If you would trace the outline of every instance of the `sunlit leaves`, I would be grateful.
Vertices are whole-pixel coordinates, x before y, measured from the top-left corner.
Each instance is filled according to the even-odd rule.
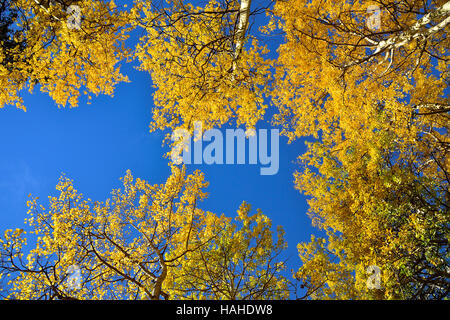
[[[239,1],[223,2],[213,0],[201,6],[175,1],[156,10],[143,0],[137,3],[139,24],[145,28],[146,34],[141,38],[135,54],[141,63],[140,69],[147,71],[151,74],[155,91],[152,129],[174,129],[182,127],[192,132],[195,121],[202,121],[205,128],[217,127],[232,120],[247,127],[254,127],[257,121],[261,118],[266,107],[263,100],[267,84],[270,78],[269,62],[263,59],[266,49],[254,38],[249,38],[237,61],[235,59],[236,23]],[[234,61],[237,66],[233,68]]]
[[[200,209],[199,204],[206,196],[204,189],[208,185],[200,171],[186,176],[184,168],[172,167],[172,173],[164,184],[152,185],[141,179],[134,179],[129,171],[122,179],[123,188],[114,190],[110,199],[103,202],[93,202],[86,198],[75,189],[72,181],[63,176],[57,186],[58,195],[49,198],[50,204],[48,208],[38,206],[36,198],[29,201],[30,216],[26,221],[36,238],[27,258],[23,254],[26,250],[26,233],[23,229],[8,230],[0,240],[2,261],[0,272],[7,281],[9,298],[30,299],[159,299],[188,298],[198,294],[217,297],[218,292],[214,287],[216,279],[209,277],[210,271],[230,274],[230,278],[219,285],[225,293],[220,293],[220,298],[287,298],[286,281],[280,273],[283,269],[278,256],[285,246],[281,229],[275,243],[272,234],[270,220],[259,212],[252,216],[247,216],[251,206],[245,204],[241,206],[237,220],[244,225],[240,230],[227,218]],[[74,265],[80,272],[80,282],[77,287],[71,286],[68,277]],[[230,258],[229,265],[223,265],[224,253]],[[239,278],[239,284],[233,280]]]
[[[34,90],[36,84],[42,92],[48,93],[58,106],[66,106],[77,107],[81,94],[94,95],[103,94],[112,95],[116,84],[128,80],[120,72],[118,63],[127,57],[128,51],[124,46],[126,27],[129,23],[126,12],[118,9],[114,2],[82,0],[77,2],[83,17],[79,28],[71,28],[67,22],[70,17],[58,1],[45,8],[34,1],[14,0],[9,2],[13,8],[17,8],[21,12],[15,17],[12,29],[15,35],[20,36],[21,44],[0,52],[0,85],[2,89],[0,96],[0,108],[9,105],[14,105],[19,108],[25,109],[20,93],[24,89]],[[13,57],[14,62],[7,64],[2,62]]]

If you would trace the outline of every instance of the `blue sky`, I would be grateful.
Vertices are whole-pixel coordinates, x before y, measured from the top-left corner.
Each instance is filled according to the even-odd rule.
[[[152,89],[150,75],[136,70],[130,65],[124,65],[123,72],[129,76],[131,82],[119,84],[114,97],[100,96],[93,99],[89,106],[83,99],[78,108],[58,108],[48,96],[37,91],[31,95],[25,91],[22,95],[28,109],[26,113],[11,107],[0,109],[0,227],[2,234],[5,229],[21,227],[27,211],[26,202],[30,193],[40,198],[40,203],[46,206],[48,196],[56,194],[55,187],[62,172],[74,181],[76,188],[88,198],[102,202],[108,197],[112,189],[120,187],[120,179],[129,168],[135,177],[139,177],[152,183],[163,183],[170,173],[168,160],[162,156],[169,150],[162,146],[163,136],[161,132],[150,133],[148,126],[151,120],[152,100]],[[285,228],[288,243],[289,269],[300,266],[295,247],[299,241],[308,241],[313,230],[306,214],[307,208],[306,199],[293,186],[293,173],[298,167],[294,160],[305,150],[304,139],[288,145],[286,137],[280,137],[280,148],[279,173],[272,176],[260,176],[260,165],[187,165],[190,172],[196,169],[202,170],[210,184],[208,190],[210,197],[202,204],[202,208],[219,214],[224,213],[229,216],[234,216],[239,206],[244,200],[252,205],[253,209],[259,208],[272,219],[274,226],[281,225]]]

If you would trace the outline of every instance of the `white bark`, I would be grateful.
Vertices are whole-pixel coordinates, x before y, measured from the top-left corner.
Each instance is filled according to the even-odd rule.
[[[422,115],[442,113],[446,113],[446,112],[450,111],[450,105],[446,104],[423,104],[421,105],[417,105],[413,108],[415,109]]]
[[[239,20],[237,28],[235,34],[235,49],[233,61],[232,72],[234,73],[237,67],[237,61],[242,51],[243,44],[244,42],[245,36],[248,26],[250,11],[251,0],[241,0],[239,12]]]
[[[427,14],[420,19],[413,25],[407,30],[399,35],[394,36],[386,40],[379,42],[374,53],[374,55],[386,49],[398,48],[413,40],[417,38],[427,38],[433,34],[445,28],[450,22],[450,0],[441,7],[434,11]],[[442,18],[444,19],[436,25],[427,29],[421,31],[422,28],[432,21]]]
[[[402,46],[416,39],[420,38],[424,40],[428,38],[439,31],[444,29],[450,22],[450,0],[447,3],[433,11],[425,15],[414,23],[411,27],[397,35],[392,36],[386,40],[375,42],[373,40],[366,37],[365,38],[371,45],[375,47],[375,51],[368,57],[353,61],[343,66],[345,68],[350,67],[365,61],[373,59],[378,54],[385,51],[390,51],[390,58],[393,59],[393,50]],[[432,27],[426,28],[426,25],[433,21],[441,21]]]
[[[57,17],[51,14],[49,10],[38,0],[34,0],[34,2],[42,8],[46,13],[50,15],[54,18],[59,21],[60,19]],[[51,4],[50,2],[49,5]]]

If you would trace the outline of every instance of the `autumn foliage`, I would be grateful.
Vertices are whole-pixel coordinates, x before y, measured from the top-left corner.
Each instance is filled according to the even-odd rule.
[[[187,176],[185,169],[174,166],[166,184],[154,185],[126,174],[122,190],[115,190],[106,202],[91,202],[78,193],[69,179],[63,177],[57,187],[60,193],[45,209],[32,199],[28,221],[37,243],[26,257],[23,249],[27,239],[22,229],[6,231],[1,241],[1,275],[10,281],[9,298],[36,299],[288,299],[293,285],[303,288],[305,299],[441,299],[449,297],[449,185],[450,181],[449,140],[448,64],[450,1],[311,1],[301,0],[256,2],[251,0],[169,1],[152,2],[137,0],[127,7],[108,1],[77,1],[84,15],[81,30],[70,30],[63,22],[67,17],[61,1],[45,6],[35,1],[8,0],[1,6],[0,108],[12,105],[25,110],[20,91],[38,89],[50,95],[58,106],[77,106],[81,95],[113,94],[117,83],[129,80],[120,71],[121,63],[134,61],[142,72],[149,72],[155,92],[151,131],[183,128],[192,131],[195,121],[201,121],[206,129],[231,124],[253,129],[266,115],[291,141],[307,137],[311,138],[294,174],[294,187],[308,197],[308,216],[325,237],[312,236],[310,242],[298,244],[298,267],[289,278],[280,255],[285,248],[282,227],[275,233],[269,218],[258,211],[252,215],[250,205],[243,202],[233,223],[230,218],[200,209],[207,184],[199,171]],[[80,291],[66,287],[67,268],[75,264],[81,267],[85,278]],[[379,266],[381,286],[374,288],[367,285],[371,266]],[[124,46],[131,32],[140,31],[131,48]],[[261,27],[250,27],[257,20]]]

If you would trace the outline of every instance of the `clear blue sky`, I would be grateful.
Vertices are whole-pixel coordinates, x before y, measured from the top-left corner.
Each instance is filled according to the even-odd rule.
[[[108,197],[112,189],[120,187],[120,179],[129,168],[135,177],[139,177],[153,183],[163,183],[169,174],[168,159],[162,157],[169,149],[162,147],[163,133],[150,133],[148,127],[151,120],[152,100],[152,90],[150,76],[125,64],[123,72],[129,76],[131,83],[124,83],[119,85],[113,98],[105,96],[95,97],[89,106],[84,99],[76,109],[59,109],[49,97],[37,91],[32,96],[24,91],[23,96],[28,109],[26,113],[11,107],[0,109],[0,233],[9,228],[22,227],[26,217],[28,193],[38,197],[44,206],[48,205],[47,196],[56,194],[55,187],[62,172],[73,180],[77,189],[86,196],[94,200],[103,201]],[[303,139],[289,145],[286,138],[280,137],[280,166],[278,174],[264,177],[259,174],[260,165],[189,165],[187,170],[201,169],[210,183],[208,190],[210,196],[202,205],[202,209],[233,216],[244,199],[252,205],[254,209],[259,208],[272,219],[274,226],[281,225],[285,228],[288,244],[289,268],[297,269],[300,263],[295,247],[299,241],[308,241],[313,230],[306,214],[307,208],[306,200],[293,186],[293,173],[298,167],[294,160],[305,150]]]

